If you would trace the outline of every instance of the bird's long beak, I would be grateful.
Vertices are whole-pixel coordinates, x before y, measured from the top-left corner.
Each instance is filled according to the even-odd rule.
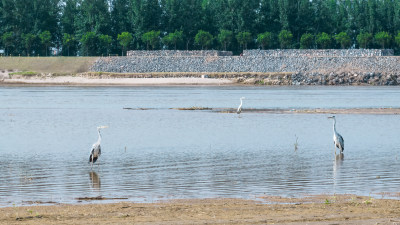
[[[334,119],[333,118],[332,116],[330,116],[326,118],[330,119]]]
[[[100,129],[109,128],[107,127],[109,126],[100,126],[96,128]]]

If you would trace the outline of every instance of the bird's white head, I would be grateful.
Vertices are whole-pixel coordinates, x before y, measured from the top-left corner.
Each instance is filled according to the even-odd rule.
[[[96,128],[99,130],[100,129],[104,129],[109,127],[107,126],[100,126]]]
[[[240,99],[245,99],[245,97],[241,97]]]

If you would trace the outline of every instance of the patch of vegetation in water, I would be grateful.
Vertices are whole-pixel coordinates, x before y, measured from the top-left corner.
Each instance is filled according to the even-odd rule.
[[[193,106],[192,107],[180,108],[175,108],[173,109],[182,110],[212,110],[212,108],[205,107],[201,107]]]

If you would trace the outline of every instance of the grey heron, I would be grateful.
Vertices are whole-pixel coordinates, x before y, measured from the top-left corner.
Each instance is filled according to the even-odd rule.
[[[241,97],[240,100],[240,104],[237,110],[237,114],[240,114],[242,110],[243,100],[244,98],[245,100],[245,97]]]
[[[340,150],[340,154],[342,154],[344,150],[344,140],[342,136],[336,131],[336,120],[335,116],[327,117],[334,120],[333,127],[333,137],[335,148],[335,155],[336,153],[336,148],[339,148]]]
[[[100,147],[101,139],[101,135],[100,130],[108,127],[106,126],[100,126],[98,127],[97,128],[98,134],[98,138],[97,142],[93,144],[90,155],[89,160],[90,165],[91,163],[91,168],[92,168],[94,163],[97,161],[101,154],[101,145]]]

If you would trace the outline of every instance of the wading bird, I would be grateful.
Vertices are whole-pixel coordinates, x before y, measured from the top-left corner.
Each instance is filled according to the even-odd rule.
[[[333,127],[333,133],[334,131],[333,137],[335,148],[335,156],[336,154],[336,148],[339,148],[340,150],[340,154],[342,154],[344,150],[344,140],[342,136],[336,131],[336,120],[335,116],[327,117],[334,120]]]
[[[237,114],[240,114],[242,110],[243,100],[244,98],[245,100],[245,97],[241,97],[240,100],[240,104],[237,110]]]
[[[97,142],[93,144],[90,155],[89,160],[90,165],[91,163],[91,167],[92,169],[93,165],[97,160],[100,157],[101,153],[101,145],[100,147],[101,139],[101,135],[100,130],[109,127],[107,126],[100,126],[98,127],[97,128],[98,134],[98,138]]]

